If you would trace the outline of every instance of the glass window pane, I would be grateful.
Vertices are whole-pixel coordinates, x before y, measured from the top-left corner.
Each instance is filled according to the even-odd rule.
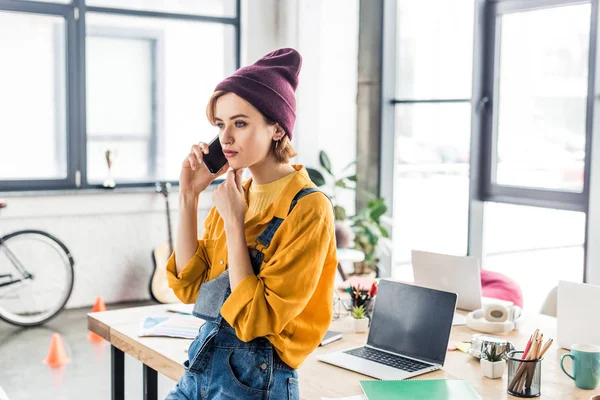
[[[396,135],[394,191],[394,226],[393,235],[396,266],[404,264],[408,267],[394,271],[394,276],[401,278],[404,272],[412,273],[410,266],[411,250],[416,249],[462,255],[466,254],[468,233],[470,130],[471,108],[469,102],[468,103],[424,104],[398,105],[396,116]]]
[[[495,182],[502,185],[539,188],[579,192],[583,190],[585,154],[585,130],[591,5],[580,4],[548,9],[509,14],[501,16],[497,134],[497,165]]]
[[[0,12],[0,47],[4,62],[0,63],[0,180],[54,179],[65,178],[67,174],[66,155],[66,133],[65,56],[65,20],[61,17]]]
[[[135,39],[94,36],[87,35],[87,49],[88,57],[86,61],[88,82],[87,87],[88,110],[87,117],[87,127],[88,135],[141,135],[150,136],[152,131],[153,77],[153,49],[155,45],[155,40],[149,39]]]
[[[474,0],[402,0],[398,2],[397,37],[397,97],[403,99],[424,99],[471,98],[474,9]]]
[[[526,309],[539,310],[546,295],[561,280],[583,282],[584,253],[583,246],[585,238],[585,213],[570,211],[487,202],[484,206],[484,254],[483,268],[503,273],[516,280],[522,287]]]
[[[87,145],[88,169],[88,181],[96,184],[100,184],[106,179],[108,171],[105,153],[110,149],[112,164],[111,169],[112,175],[117,182],[136,182],[148,180],[150,166],[149,145],[149,141],[125,141],[98,140],[89,142]]]
[[[116,8],[176,13],[223,17],[236,17],[235,0],[134,0],[86,0],[87,6],[92,6]]]
[[[128,139],[137,139],[137,146],[146,150],[133,156],[130,152],[120,151],[115,162],[115,178],[118,184],[120,180],[136,178],[145,181],[178,179],[182,161],[194,143],[209,140],[219,132],[207,122],[205,111],[206,105],[217,83],[235,70],[235,30],[229,25],[89,13],[86,19],[88,29],[87,68],[88,142],[118,140],[120,146]],[[102,148],[97,147],[98,155],[88,158],[88,181],[96,183],[104,180],[104,172],[99,175],[91,171],[107,171]],[[129,166],[133,171],[117,170],[119,164]],[[141,161],[139,154],[145,154],[148,159]]]

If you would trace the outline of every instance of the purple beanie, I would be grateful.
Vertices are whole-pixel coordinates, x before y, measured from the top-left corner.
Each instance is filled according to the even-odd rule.
[[[291,48],[282,48],[269,53],[251,65],[241,68],[216,86],[215,91],[222,90],[232,92],[241,97],[250,103],[265,115],[280,125],[291,139],[296,117],[295,112],[296,108],[295,91],[298,85],[298,77],[302,63],[302,59],[299,53]]]

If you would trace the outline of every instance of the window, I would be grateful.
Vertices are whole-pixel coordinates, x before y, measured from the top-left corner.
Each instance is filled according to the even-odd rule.
[[[524,2],[497,3],[493,8],[495,17],[488,23],[495,24],[495,35],[490,39],[496,46],[489,44],[488,65],[495,65],[485,90],[492,95],[492,111],[486,115],[490,119],[484,136],[490,138],[486,152],[484,199],[489,200],[548,206],[577,210],[583,210],[585,205],[586,131],[591,128],[586,125],[587,114],[593,111],[588,105],[588,73],[591,20],[591,3],[563,4],[548,8],[532,8],[532,4]]]
[[[200,141],[208,141],[218,132],[206,121],[205,106],[216,84],[239,66],[239,0],[185,1],[89,1],[86,13],[71,4],[45,4],[40,2],[12,1],[0,3],[0,39],[5,57],[19,62],[0,64],[0,190],[22,190],[100,187],[107,175],[106,151],[110,151],[113,160],[112,174],[119,186],[153,186],[157,180],[177,181],[181,164],[191,145]]]
[[[589,280],[591,247],[585,233],[590,231],[589,198],[590,142],[594,117],[597,32],[596,2],[574,0],[514,0],[434,1],[396,0],[397,20],[395,37],[390,39],[391,29],[385,38],[396,45],[396,93],[393,125],[386,109],[382,112],[383,128],[395,126],[384,133],[386,142],[394,134],[394,176],[382,182],[382,192],[390,193],[383,185],[393,185],[393,204],[394,278],[411,280],[410,251],[416,249],[453,254],[470,254],[482,258],[482,268],[498,271],[514,279],[521,285],[527,308],[537,309],[557,280],[583,281],[585,269]]]
[[[499,97],[497,124],[498,144],[496,152],[496,168],[495,183],[502,185],[541,188],[582,192],[585,156],[585,124],[588,70],[588,53],[590,26],[590,4],[586,4],[510,14],[502,17],[500,38]]]
[[[494,270],[511,277],[519,283],[523,292],[525,305],[528,309],[539,310],[546,295],[561,280],[582,282],[584,277],[585,213],[580,212],[488,202],[484,206],[485,222],[483,236],[485,253],[482,265],[485,269]]]
[[[397,260],[403,263],[410,262],[410,249],[418,249],[456,254],[467,254],[469,198],[469,175],[470,103],[446,104],[434,103],[416,104],[401,104],[396,107],[396,167],[394,185],[394,240]]]
[[[413,248],[455,254],[467,254],[469,198],[470,126],[471,114],[471,74],[473,35],[473,1],[457,0],[397,0],[397,47],[395,137],[395,166],[393,186],[394,260],[398,268],[392,272],[394,276],[403,277],[410,272],[410,253]]]
[[[473,25],[474,1],[470,0],[397,0],[397,15],[397,98],[402,99],[467,99],[471,98]]]
[[[20,180],[63,179],[67,176],[66,154],[67,143],[65,80],[65,20],[60,16],[49,16],[0,11],[0,46],[3,60],[0,64],[0,187],[4,186],[1,181]]]
[[[105,152],[110,151],[114,160],[112,169],[115,180],[148,180],[155,176],[151,168],[151,153],[156,141],[154,105],[156,101],[153,83],[156,79],[155,73],[157,61],[154,56],[157,45],[157,40],[141,38],[119,38],[107,36],[91,36],[88,29],[87,48],[87,170],[88,183],[101,183],[106,174]]]
[[[590,2],[554,1],[501,1],[488,4],[487,12],[481,14],[487,29],[481,40],[486,50],[480,63],[482,70],[482,98],[487,98],[489,103],[476,118],[480,118],[482,128],[478,133],[484,142],[480,198],[471,199],[484,202],[475,220],[482,220],[482,231],[472,236],[482,244],[483,267],[500,272],[515,279],[521,285],[527,309],[538,309],[549,291],[561,280],[582,281],[584,277],[584,253],[587,192],[586,182],[588,145],[592,109],[588,100],[591,86],[588,74],[592,8]]]

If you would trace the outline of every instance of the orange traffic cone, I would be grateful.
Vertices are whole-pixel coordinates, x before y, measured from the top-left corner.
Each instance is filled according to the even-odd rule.
[[[94,305],[92,309],[92,312],[97,312],[106,311],[107,309],[103,299],[101,296],[98,296]]]
[[[47,357],[47,358],[41,362],[55,368],[60,367],[72,361],[67,357],[66,353],[61,337],[58,333],[53,333],[52,338]]]

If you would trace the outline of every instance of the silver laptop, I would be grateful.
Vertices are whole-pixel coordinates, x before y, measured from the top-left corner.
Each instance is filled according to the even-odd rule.
[[[600,345],[600,320],[597,315],[596,305],[600,304],[600,286],[588,284],[563,281],[559,281],[558,290],[557,319],[558,323],[557,336],[557,341],[559,346],[566,349],[570,349],[573,344],[591,344]]]
[[[412,264],[415,284],[430,288],[452,292],[458,294],[457,308],[468,311],[472,311],[482,308],[482,304],[501,304],[505,306],[510,306],[514,303],[504,300],[482,297],[481,275],[479,258],[471,256],[459,256],[412,250]]]
[[[458,295],[457,308],[470,311],[482,308],[482,294],[479,259],[475,257],[465,256],[456,256],[422,251],[412,250],[412,261],[414,280],[417,285],[455,293]]]
[[[446,354],[457,298],[456,294],[385,280],[381,280],[373,311],[367,345],[317,356],[318,360],[376,378],[388,380],[399,380],[409,378],[439,369],[443,366]]]

